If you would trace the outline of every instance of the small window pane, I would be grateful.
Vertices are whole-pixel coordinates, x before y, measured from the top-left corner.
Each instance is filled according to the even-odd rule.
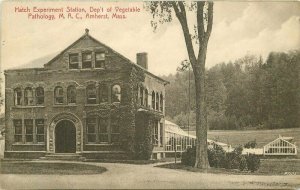
[[[78,69],[79,67],[79,55],[77,54],[71,54],[69,57],[69,68],[72,69]]]
[[[90,53],[83,53],[82,56],[82,67],[83,69],[88,68],[92,68],[92,62],[91,57],[92,59],[92,54]]]
[[[95,63],[95,68],[105,68],[105,53],[96,53],[95,56],[95,60],[96,58]]]

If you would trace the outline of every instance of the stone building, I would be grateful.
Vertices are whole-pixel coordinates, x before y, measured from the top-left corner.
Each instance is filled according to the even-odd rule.
[[[147,71],[148,64],[147,53],[137,53],[137,64],[132,62],[106,45],[93,38],[86,29],[85,34],[47,63],[41,68],[5,70],[5,123],[6,129],[5,150],[4,157],[9,158],[37,158],[69,153],[87,158],[114,159],[142,159],[159,158],[163,156],[163,134],[164,126],[165,86],[168,82]]]

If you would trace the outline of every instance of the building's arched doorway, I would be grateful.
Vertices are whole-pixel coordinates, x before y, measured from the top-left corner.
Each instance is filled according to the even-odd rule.
[[[74,125],[71,121],[67,120],[63,120],[59,122],[58,122],[55,128],[55,152],[58,153],[75,153],[76,151],[76,129]]]

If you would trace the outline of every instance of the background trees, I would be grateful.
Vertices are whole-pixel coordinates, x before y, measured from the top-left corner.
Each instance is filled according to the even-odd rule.
[[[271,52],[265,61],[261,57],[248,55],[233,62],[223,63],[218,64],[206,71],[206,95],[208,119],[208,125],[210,129],[243,129],[248,128],[252,129],[263,128],[267,129],[300,127],[300,122],[299,118],[300,112],[300,51],[293,51],[288,53],[278,52]],[[166,87],[167,92],[166,111],[167,116],[179,125],[184,126],[187,105],[188,71],[165,77],[164,78],[172,83]],[[191,97],[191,112],[194,113],[195,109],[195,99]],[[195,90],[192,76],[191,95],[195,95]],[[190,125],[195,125],[192,121]]]

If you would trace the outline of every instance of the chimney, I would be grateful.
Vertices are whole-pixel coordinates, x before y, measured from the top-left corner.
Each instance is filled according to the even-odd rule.
[[[146,52],[142,52],[144,53],[137,53],[136,58],[136,60],[137,64],[147,70],[148,70],[148,57]]]

